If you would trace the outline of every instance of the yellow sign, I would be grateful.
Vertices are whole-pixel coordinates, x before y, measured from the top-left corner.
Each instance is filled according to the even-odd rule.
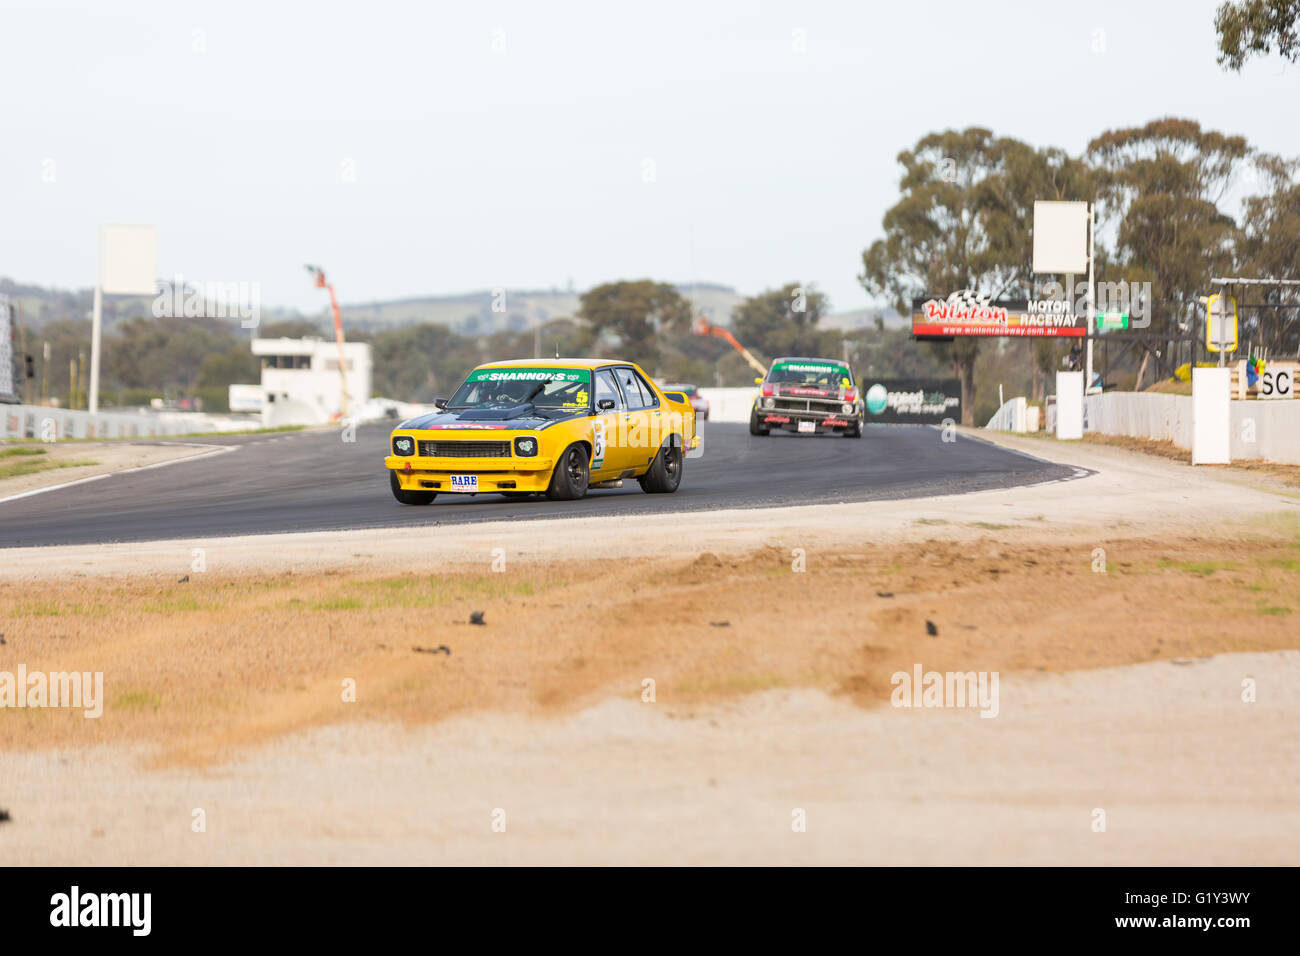
[[[1236,298],[1215,293],[1206,299],[1206,347],[1209,352],[1235,352],[1238,346],[1238,304]]]

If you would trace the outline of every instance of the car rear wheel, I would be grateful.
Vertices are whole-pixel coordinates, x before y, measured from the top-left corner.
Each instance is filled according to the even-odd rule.
[[[676,491],[681,481],[684,461],[681,445],[671,443],[663,446],[648,470],[638,481],[643,491],[650,493],[672,493]]]
[[[437,492],[405,490],[401,488],[395,471],[390,470],[390,487],[396,500],[405,505],[429,505],[436,497]]]
[[[574,443],[565,450],[555,468],[546,495],[553,500],[575,500],[584,497],[588,489],[590,477],[589,472],[589,458],[585,446],[580,443]]]
[[[761,436],[765,436],[769,434],[769,429],[760,427],[758,421],[758,412],[756,408],[751,412],[749,430],[751,435]]]

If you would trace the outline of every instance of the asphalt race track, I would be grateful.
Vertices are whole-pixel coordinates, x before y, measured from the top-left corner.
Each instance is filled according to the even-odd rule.
[[[581,502],[551,502],[543,497],[514,502],[494,493],[475,496],[441,495],[429,507],[402,506],[393,499],[382,463],[391,426],[386,423],[359,427],[351,444],[336,430],[194,439],[196,443],[238,446],[234,452],[109,477],[0,503],[0,547],[98,543],[282,532],[422,525],[560,517],[764,507],[939,495],[1017,486],[1073,477],[1076,469],[1035,459],[963,436],[945,443],[937,427],[895,425],[869,425],[861,439],[783,434],[753,438],[743,424],[703,423],[704,457],[687,461],[681,488],[673,495],[647,495],[630,479],[621,490],[594,490]]]

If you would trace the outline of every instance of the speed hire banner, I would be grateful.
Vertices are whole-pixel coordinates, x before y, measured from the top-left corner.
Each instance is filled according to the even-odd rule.
[[[877,379],[865,378],[862,382],[865,411],[864,422],[927,424],[942,424],[946,419],[961,422],[961,387],[958,379]]]

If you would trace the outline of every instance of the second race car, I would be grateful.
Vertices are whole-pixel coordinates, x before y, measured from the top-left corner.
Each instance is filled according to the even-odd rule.
[[[768,435],[773,428],[803,433],[837,433],[852,437],[862,437],[863,406],[851,367],[847,363],[832,359],[793,357],[775,359],[764,378],[755,379],[761,387],[751,411],[750,430],[751,435]]]

